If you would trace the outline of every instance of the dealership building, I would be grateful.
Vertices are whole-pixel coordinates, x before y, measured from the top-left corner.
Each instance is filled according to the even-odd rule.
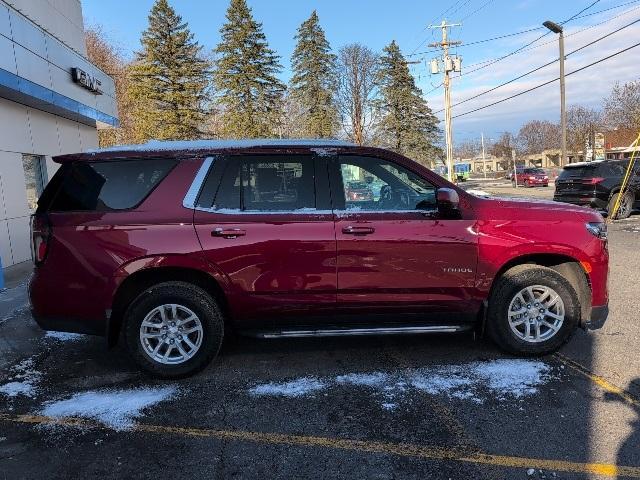
[[[30,260],[29,219],[40,193],[58,167],[50,158],[57,155],[87,150],[97,146],[97,128],[116,126],[118,122],[113,79],[93,65],[86,58],[81,0],[0,0],[0,255],[3,267]]]

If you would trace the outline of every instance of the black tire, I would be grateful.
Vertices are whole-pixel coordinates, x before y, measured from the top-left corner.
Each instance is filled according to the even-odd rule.
[[[204,369],[217,355],[221,347],[224,334],[224,324],[222,314],[215,300],[204,290],[192,284],[184,282],[166,282],[149,287],[136,298],[127,309],[124,319],[124,336],[127,349],[140,368],[154,377],[166,379],[174,379],[190,376]],[[186,307],[196,314],[202,325],[202,342],[195,355],[182,363],[174,364],[164,364],[151,358],[144,350],[140,340],[140,330],[142,322],[148,313],[159,305],[175,303]]]
[[[610,200],[607,208],[608,214],[612,219],[625,219],[630,216],[633,208],[634,198],[633,194],[629,192],[625,192],[623,198],[621,199],[619,208],[615,218],[612,216],[614,207],[617,200],[620,195],[619,191],[613,195]]]
[[[510,269],[499,278],[490,296],[487,315],[487,331],[491,339],[502,349],[512,354],[523,356],[537,356],[549,354],[557,350],[570,339],[580,321],[581,310],[579,298],[574,288],[567,279],[551,268],[535,265],[519,265]],[[524,288],[533,285],[540,285],[549,287],[557,292],[564,304],[565,314],[563,324],[554,336],[538,343],[531,343],[517,337],[510,327],[507,315],[510,303],[514,296]]]

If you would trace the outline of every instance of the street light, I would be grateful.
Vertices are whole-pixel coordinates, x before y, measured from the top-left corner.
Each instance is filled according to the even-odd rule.
[[[564,62],[565,58],[564,51],[564,42],[563,27],[552,21],[546,21],[542,24],[553,33],[559,34],[559,49],[560,71],[560,85],[561,107],[561,128],[562,132],[561,151],[561,166],[564,166],[567,162],[567,140],[566,142],[567,134],[566,114],[565,103],[565,85]]]

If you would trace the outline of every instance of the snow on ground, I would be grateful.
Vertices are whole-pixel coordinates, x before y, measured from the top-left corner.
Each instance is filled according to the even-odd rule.
[[[88,338],[87,336],[82,334],[62,332],[51,331],[47,331],[45,338],[50,339],[54,339],[63,342],[71,342],[80,340]]]
[[[302,378],[287,382],[281,383],[269,383],[256,386],[250,389],[249,391],[252,395],[263,396],[273,396],[296,397],[304,396],[323,389],[327,387],[325,383],[314,378],[308,377]]]
[[[0,385],[0,394],[12,398],[20,396],[24,396],[32,398],[36,395],[38,383],[42,374],[34,368],[34,359],[32,357],[22,361],[9,369],[9,382]]]
[[[381,407],[387,410],[394,410],[402,398],[416,392],[432,395],[442,395],[455,399],[465,400],[481,403],[489,399],[496,399],[502,401],[522,398],[537,393],[539,387],[553,378],[551,367],[541,361],[517,359],[500,359],[450,366],[437,366],[406,370],[396,373],[373,372],[367,373],[352,373],[324,379],[306,377],[282,383],[270,383],[253,386],[249,391],[252,395],[265,396],[303,397],[326,389],[347,387],[366,388],[380,403]]]
[[[177,395],[179,389],[173,385],[160,388],[143,388],[123,390],[112,390],[90,391],[76,394],[67,399],[46,403],[40,414],[51,417],[76,417],[94,419],[115,430],[121,431],[129,429],[134,426],[135,420],[143,415],[143,409],[150,407],[160,402],[168,400]]]
[[[483,190],[475,189],[469,189],[471,190],[466,190],[466,194],[467,193],[477,196],[485,197],[489,197],[492,195],[491,194]]]

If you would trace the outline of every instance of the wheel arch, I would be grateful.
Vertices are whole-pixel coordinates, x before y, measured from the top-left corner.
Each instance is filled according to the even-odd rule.
[[[109,347],[116,345],[120,335],[126,310],[131,303],[136,298],[146,289],[156,284],[172,281],[180,281],[196,285],[210,294],[217,302],[225,318],[229,317],[229,307],[225,291],[218,281],[210,274],[197,268],[181,266],[160,266],[144,268],[136,271],[127,276],[120,284],[115,293],[107,329],[107,338]]]
[[[581,326],[584,326],[591,316],[591,287],[588,275],[578,259],[564,254],[544,253],[529,253],[511,259],[502,265],[493,278],[488,297],[490,298],[498,281],[507,271],[516,266],[523,265],[536,265],[551,268],[567,279],[574,288],[579,297],[581,309]]]

